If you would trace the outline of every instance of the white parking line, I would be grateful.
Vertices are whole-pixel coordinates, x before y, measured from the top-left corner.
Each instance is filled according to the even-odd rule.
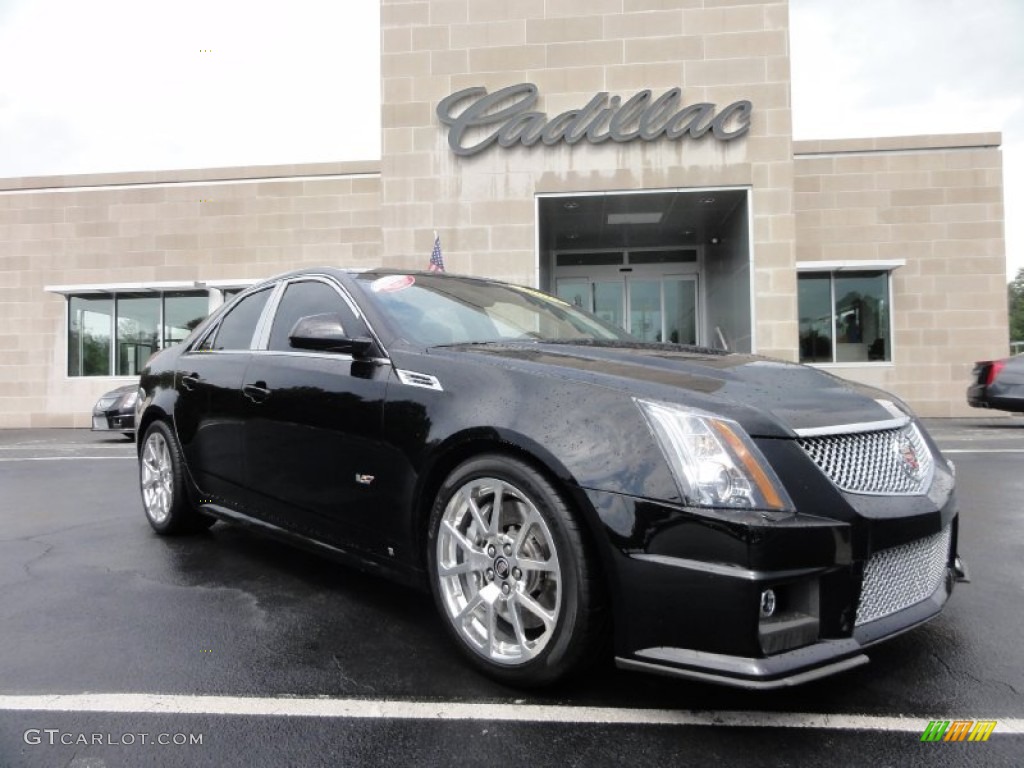
[[[987,449],[979,448],[977,449],[942,449],[942,454],[971,454],[976,453],[980,454],[999,453],[1013,454],[1020,453],[1024,453],[1024,448],[1019,449],[1015,448],[1001,449]]]
[[[28,457],[0,458],[0,463],[32,461],[63,461],[86,460],[137,460],[136,456],[132,455],[130,456],[67,456],[45,457]]]
[[[740,711],[697,711],[474,702],[440,702],[282,697],[273,698],[112,693],[101,694],[0,695],[0,711],[33,711],[75,713],[94,712],[134,714],[313,717],[359,719],[536,722],[587,724],[798,728],[804,729],[885,731],[921,734],[932,716],[891,716]],[[1024,734],[1024,719],[991,717],[988,713],[970,713],[978,719],[997,720],[994,734]],[[953,720],[957,717],[936,715],[935,719]]]

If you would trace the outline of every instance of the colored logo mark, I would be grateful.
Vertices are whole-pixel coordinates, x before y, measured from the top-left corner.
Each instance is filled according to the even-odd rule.
[[[921,742],[934,742],[943,741],[950,742],[973,741],[987,741],[997,725],[997,721],[989,721],[958,720],[954,721],[930,721],[921,737]]]

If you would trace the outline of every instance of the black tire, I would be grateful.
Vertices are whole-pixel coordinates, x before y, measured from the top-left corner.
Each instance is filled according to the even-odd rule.
[[[154,421],[147,429],[140,450],[139,470],[140,488],[146,518],[157,533],[163,535],[191,533],[207,529],[215,522],[213,518],[198,511],[189,499],[180,447],[172,431],[167,424],[161,421]]]
[[[549,480],[529,464],[502,454],[488,454],[466,461],[451,472],[439,490],[430,516],[427,555],[431,589],[445,628],[469,661],[478,669],[502,683],[522,687],[544,686],[577,674],[594,661],[605,646],[607,614],[599,568],[578,516]],[[481,514],[475,517],[466,497],[474,497]],[[498,525],[493,525],[494,500],[500,499]]]

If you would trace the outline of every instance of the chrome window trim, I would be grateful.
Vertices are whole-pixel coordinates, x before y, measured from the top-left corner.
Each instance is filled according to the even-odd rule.
[[[256,327],[253,337],[250,342],[250,350],[255,351],[265,349],[268,343],[273,321],[276,316],[276,312],[288,282],[282,280],[274,285],[273,291],[266,304]]]
[[[312,357],[351,363],[355,362],[382,365],[391,365],[391,361],[386,358],[373,357],[365,358],[355,358],[350,353],[336,352],[327,352],[308,350],[280,350],[258,349],[249,351],[253,356],[278,356],[307,358]]]
[[[185,351],[182,356],[190,355],[195,356],[222,355],[249,355],[254,351],[250,349],[214,350],[203,350],[191,349]]]

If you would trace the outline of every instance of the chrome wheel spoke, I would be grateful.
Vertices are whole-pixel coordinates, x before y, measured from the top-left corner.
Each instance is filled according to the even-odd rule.
[[[531,656],[536,655],[528,642],[522,620],[521,611],[521,606],[518,593],[513,593],[508,605],[511,621],[515,635],[516,640],[525,655]]]
[[[484,554],[476,547],[449,521],[445,521],[443,525],[456,544],[467,554]]]
[[[487,647],[488,654],[493,657],[495,653],[498,641],[497,632],[497,614],[494,603],[487,603],[486,616],[486,625]]]
[[[519,529],[513,545],[514,552],[518,557],[524,545],[530,532],[537,523],[542,521],[538,513],[537,514],[532,508]]]
[[[442,577],[450,577],[477,571],[478,569],[471,561],[468,560],[452,565],[439,564],[439,572]]]
[[[497,534],[500,529],[503,507],[504,489],[504,483],[498,482],[495,489],[491,505],[491,526],[488,532],[492,535]]]
[[[478,592],[458,613],[454,618],[456,622],[461,624],[467,618],[471,616],[481,605],[485,603],[483,596]]]
[[[469,510],[481,533],[491,533],[491,528],[490,523],[484,519],[483,514],[476,502],[473,498],[471,492],[463,490],[461,494],[465,499]]]
[[[550,560],[542,561],[526,558],[519,558],[517,561],[520,567],[525,571],[536,572],[557,573],[557,564]]]
[[[530,596],[522,593],[520,593],[518,597],[519,602],[531,613],[542,621],[546,630],[550,631],[554,626],[556,614],[545,609]]]

